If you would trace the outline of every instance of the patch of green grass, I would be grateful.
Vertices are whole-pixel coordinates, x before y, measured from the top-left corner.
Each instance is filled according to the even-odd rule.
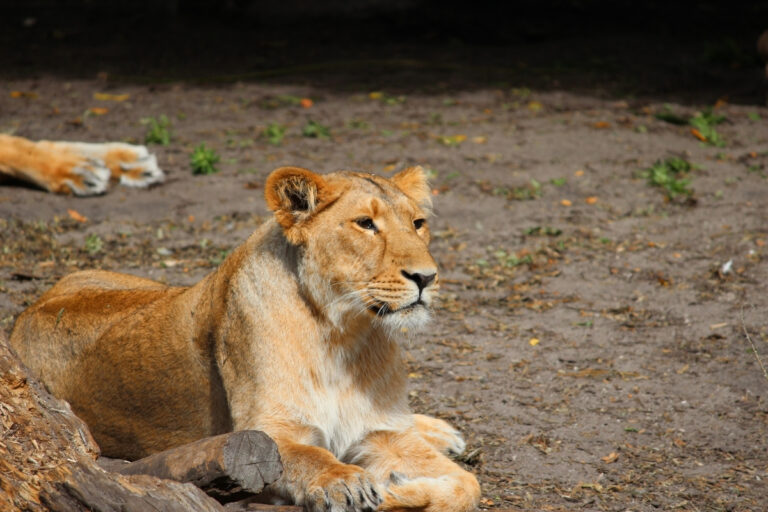
[[[313,120],[309,120],[302,130],[302,134],[304,137],[329,139],[331,135],[330,129],[326,126],[320,123]]]
[[[713,113],[710,108],[698,113],[689,119],[690,126],[697,130],[706,140],[702,141],[707,144],[719,147],[725,146],[726,142],[718,133],[714,127],[725,120],[725,116]]]
[[[520,258],[515,255],[514,253],[510,253],[502,249],[500,249],[493,253],[496,258],[500,263],[507,267],[514,267],[519,266],[525,264],[529,264],[533,263],[532,255],[526,255]]]
[[[755,112],[749,112],[747,115],[750,120],[756,122],[761,120],[761,117],[759,113]]]
[[[690,163],[682,158],[673,157],[658,161],[650,167],[641,171],[640,176],[644,178],[650,186],[663,188],[668,198],[672,199],[678,196],[693,196],[693,190],[687,187],[691,182],[690,178],[684,177],[695,167]]]
[[[509,198],[516,200],[532,200],[541,196],[541,185],[536,179],[531,179],[528,185],[521,187],[512,188]]]
[[[219,169],[214,166],[220,161],[220,156],[212,149],[206,148],[205,143],[202,143],[195,147],[190,157],[190,163],[193,174],[200,175],[209,175],[219,172]]]
[[[280,146],[285,136],[287,129],[287,127],[278,123],[272,122],[263,130],[263,135],[269,143],[275,146]]]
[[[720,134],[716,131],[715,126],[720,124],[726,120],[725,115],[716,114],[709,108],[697,113],[688,119],[673,112],[670,105],[665,105],[663,110],[654,115],[655,118],[678,126],[689,125],[696,131],[695,135],[705,143],[712,146],[723,147],[726,143]]]
[[[230,252],[230,250],[220,250],[208,259],[209,263],[214,266],[218,266],[226,259]]]
[[[171,138],[170,130],[171,126],[170,121],[165,114],[159,116],[159,118],[150,117],[141,119],[141,123],[147,126],[147,132],[144,139],[146,144],[156,144],[166,146],[170,144]]]
[[[554,178],[550,180],[550,183],[555,186],[562,186],[566,184],[567,180],[564,176],[560,178]]]
[[[96,234],[91,234],[86,237],[85,244],[85,250],[92,256],[98,253],[102,250],[103,246],[103,240]]]

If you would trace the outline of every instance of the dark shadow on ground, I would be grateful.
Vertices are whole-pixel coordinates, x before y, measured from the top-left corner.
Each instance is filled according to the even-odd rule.
[[[739,4],[720,2],[626,2],[574,1],[475,3],[471,9],[454,10],[428,2],[411,1],[407,8],[368,15],[304,17],[287,14],[271,17],[232,7],[232,3],[182,2],[172,14],[145,6],[121,11],[81,1],[51,2],[14,2],[0,18],[0,75],[8,79],[56,77],[91,79],[99,75],[116,83],[182,81],[211,84],[250,81],[311,85],[336,90],[370,90],[440,92],[447,90],[495,87],[528,87],[540,90],[557,89],[628,99],[635,97],[706,104],[724,96],[732,103],[763,104],[763,70],[753,46],[768,13],[768,4],[757,2]]]

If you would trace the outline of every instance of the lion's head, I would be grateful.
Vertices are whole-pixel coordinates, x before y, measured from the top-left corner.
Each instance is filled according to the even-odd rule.
[[[302,168],[284,167],[274,171],[267,180],[265,192],[267,203],[289,242],[300,248],[299,274],[302,288],[317,310],[340,327],[348,316],[368,318],[390,328],[417,327],[424,325],[429,318],[429,307],[438,286],[437,266],[428,249],[430,235],[427,219],[431,211],[430,191],[422,167],[411,167],[388,179],[369,174],[343,171],[322,176]]]

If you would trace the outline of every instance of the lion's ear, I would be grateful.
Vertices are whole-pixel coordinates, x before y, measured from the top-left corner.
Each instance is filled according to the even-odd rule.
[[[329,201],[329,188],[322,176],[303,168],[293,167],[282,167],[275,170],[268,176],[265,187],[265,197],[268,208],[273,211],[277,221],[283,228],[289,241],[300,244],[303,239],[302,224]]]
[[[430,214],[432,206],[431,191],[429,186],[426,171],[420,166],[415,166],[407,168],[393,176],[391,180],[397,187],[418,204],[423,209]]]

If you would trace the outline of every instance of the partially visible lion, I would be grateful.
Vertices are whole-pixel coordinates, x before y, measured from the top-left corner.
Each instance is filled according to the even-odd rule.
[[[158,166],[156,157],[144,146],[121,143],[98,143],[33,141],[20,137],[0,134],[0,178],[4,176],[35,185],[49,192],[82,196],[102,194],[107,190],[110,181],[119,182],[125,186],[144,187],[164,181],[164,173]]]
[[[266,201],[274,215],[212,273],[191,288],[173,287],[138,277],[102,271],[79,272],[64,278],[17,318],[10,342],[25,363],[57,396],[67,399],[92,430],[105,455],[133,459],[206,436],[239,429],[262,429],[276,441],[284,464],[284,476],[270,488],[271,494],[314,511],[414,510],[436,512],[457,512],[475,509],[480,493],[477,479],[446,456],[463,451],[464,443],[458,432],[442,420],[411,413],[407,402],[405,370],[397,340],[403,330],[414,331],[426,325],[438,283],[437,267],[428,249],[431,196],[422,168],[408,168],[389,179],[355,172],[339,172],[321,176],[305,169],[288,167],[275,170],[265,184]]]

